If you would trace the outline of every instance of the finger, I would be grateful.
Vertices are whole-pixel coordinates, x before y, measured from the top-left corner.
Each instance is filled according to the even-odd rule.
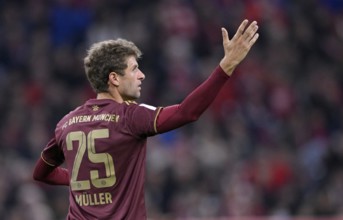
[[[223,42],[224,46],[228,41],[229,43],[229,38],[227,30],[225,28],[221,28],[222,34]]]
[[[260,34],[256,33],[249,42],[249,47],[252,47],[255,43],[259,37],[259,35]]]
[[[243,34],[243,35],[245,39],[249,39],[249,40],[254,36],[258,29],[258,26],[256,21],[253,21],[248,27]]]
[[[246,18],[240,25],[235,34],[233,38],[232,38],[233,40],[242,35],[243,34],[247,24],[248,24],[248,20]]]

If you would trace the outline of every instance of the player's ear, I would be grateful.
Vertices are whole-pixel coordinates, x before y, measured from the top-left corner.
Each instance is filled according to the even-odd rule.
[[[118,74],[115,72],[111,72],[109,75],[108,83],[113,85],[115,86],[119,86],[119,74]]]

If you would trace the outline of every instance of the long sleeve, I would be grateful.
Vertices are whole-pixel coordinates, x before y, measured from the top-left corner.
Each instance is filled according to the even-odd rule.
[[[33,178],[34,180],[43,182],[48,184],[55,185],[69,185],[69,174],[67,170],[67,169],[60,167],[52,166],[48,164],[41,158],[37,161],[33,174]]]
[[[179,104],[165,107],[160,112],[157,119],[157,132],[161,133],[169,131],[184,125],[191,122],[196,121],[209,106],[214,100],[218,94],[230,77],[224,72],[219,65],[212,73],[207,80],[206,80],[192,92]]]

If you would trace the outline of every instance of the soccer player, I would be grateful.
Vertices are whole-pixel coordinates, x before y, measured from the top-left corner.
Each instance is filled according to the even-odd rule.
[[[145,166],[147,137],[172,130],[198,119],[211,103],[230,77],[236,67],[245,57],[258,38],[258,26],[256,20],[249,24],[248,20],[244,20],[239,27],[233,38],[229,39],[227,30],[222,28],[224,56],[209,78],[198,87],[179,104],[165,107],[155,107],[144,104],[138,104],[133,101],[139,98],[141,93],[141,86],[145,76],[139,68],[137,61],[141,54],[140,50],[131,42],[123,39],[109,40],[93,44],[84,60],[85,72],[90,83],[97,95],[96,99],[90,99],[62,118],[56,127],[54,137],[48,142],[36,164],[33,174],[35,180],[57,185],[68,185],[70,190],[70,204],[67,219],[71,219],[142,220],[147,219],[144,197]],[[65,162],[66,169],[59,166]]]

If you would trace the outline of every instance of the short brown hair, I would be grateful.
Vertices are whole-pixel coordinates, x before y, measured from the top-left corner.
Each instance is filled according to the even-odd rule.
[[[92,45],[88,51],[87,55],[84,59],[84,64],[85,72],[90,83],[92,87],[96,93],[107,92],[108,90],[108,77],[111,72],[115,72],[123,76],[124,71],[127,67],[127,59],[129,56],[133,56],[137,59],[141,57],[142,54],[138,47],[132,42],[120,38],[115,40],[108,40],[99,42]]]

